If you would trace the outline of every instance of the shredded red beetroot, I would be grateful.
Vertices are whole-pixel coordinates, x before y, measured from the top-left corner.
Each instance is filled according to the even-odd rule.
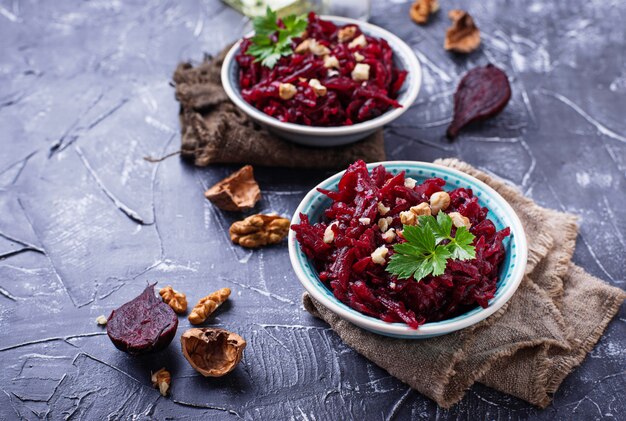
[[[384,241],[378,222],[381,217],[378,208],[379,202],[391,209],[383,216],[393,218],[389,227],[402,230],[399,213],[428,200],[432,194],[443,189],[445,181],[439,178],[431,178],[412,188],[405,186],[404,171],[394,176],[381,166],[375,168],[369,174],[364,161],[358,161],[350,166],[340,181],[337,191],[319,190],[334,201],[325,211],[323,221],[311,224],[306,215],[300,214],[301,223],[291,226],[302,249],[313,262],[321,279],[339,300],[361,313],[389,322],[404,322],[416,330],[423,323],[451,318],[479,306],[486,308],[490,299],[494,297],[499,276],[499,269],[505,257],[503,239],[510,234],[509,227],[498,232],[493,222],[487,218],[488,209],[480,206],[471,189],[459,188],[449,191],[451,202],[445,213],[458,212],[471,221],[470,232],[475,235],[476,259],[465,261],[449,260],[444,274],[437,276],[428,276],[417,283],[413,278],[399,279],[385,270],[385,265],[373,263],[371,253],[380,246],[386,245],[389,252],[387,258],[393,254],[393,245],[404,240],[399,236],[389,244]],[[331,223],[335,239],[329,243],[324,243],[324,232]],[[364,224],[362,218],[370,218],[370,224]]]
[[[281,121],[312,126],[337,126],[350,125],[378,117],[392,107],[401,107],[396,99],[407,75],[406,71],[397,69],[393,62],[393,52],[386,40],[364,35],[368,45],[349,47],[350,42],[362,34],[358,26],[348,25],[356,28],[354,36],[341,42],[337,39],[341,28],[331,22],[320,19],[316,14],[310,13],[308,18],[307,37],[330,49],[329,57],[335,57],[339,63],[339,68],[324,68],[324,56],[309,52],[282,57],[272,69],[263,66],[246,52],[251,43],[250,39],[244,39],[236,59],[239,66],[239,81],[243,98],[256,108]],[[369,78],[366,82],[352,79],[352,72],[358,63],[369,65]],[[280,83],[291,83],[298,90],[293,98],[286,100],[279,96]],[[308,82],[312,79],[316,79],[328,89],[326,95],[318,96]],[[296,48],[304,39],[295,37],[291,47]],[[358,62],[356,53],[360,54]]]

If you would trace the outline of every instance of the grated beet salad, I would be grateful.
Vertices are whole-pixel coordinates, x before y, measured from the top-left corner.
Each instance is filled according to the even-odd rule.
[[[446,183],[441,178],[431,178],[418,185],[403,172],[394,176],[381,165],[369,172],[364,161],[357,161],[349,167],[340,181],[337,191],[319,190],[334,201],[325,211],[322,222],[311,224],[306,215],[300,214],[301,223],[292,226],[303,251],[313,262],[321,279],[339,300],[361,313],[389,322],[404,322],[416,330],[423,323],[447,319],[464,313],[478,306],[486,308],[490,299],[494,297],[499,276],[499,269],[505,257],[503,239],[510,234],[509,227],[497,232],[494,222],[487,218],[488,209],[480,206],[471,189],[457,188],[448,192],[450,202],[443,212],[450,214],[456,212],[465,217],[471,233],[475,236],[474,243],[476,258],[471,260],[448,260],[445,272],[439,276],[430,275],[418,282],[412,278],[399,279],[385,270],[386,264],[375,263],[371,254],[382,245],[387,248],[386,262],[393,253],[393,245],[405,241],[400,234],[391,239],[381,230],[402,232],[401,214],[422,203],[426,206],[434,193],[442,191]],[[390,218],[380,223],[381,218]]]
[[[357,25],[336,26],[333,22],[320,19],[316,14],[310,12],[305,36],[292,39],[293,54],[281,58],[273,68],[266,67],[245,52],[252,44],[251,39],[244,39],[236,59],[239,66],[239,79],[242,97],[253,106],[280,121],[312,126],[344,126],[372,119],[379,116],[392,107],[401,107],[396,99],[407,75],[406,71],[394,67],[392,49],[385,40],[364,35]]]

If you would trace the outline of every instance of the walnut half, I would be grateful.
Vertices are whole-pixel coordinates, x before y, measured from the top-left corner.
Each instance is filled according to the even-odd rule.
[[[473,18],[465,11],[459,9],[455,9],[450,11],[448,15],[452,22],[452,26],[447,30],[444,44],[444,48],[447,50],[454,51],[460,53],[469,53],[475,50],[479,47],[481,41],[480,32],[474,22]]]
[[[252,209],[261,197],[261,191],[254,177],[252,166],[246,165],[239,170],[228,177],[222,180],[205,192],[205,197],[219,208],[228,211],[240,211]]]
[[[229,230],[231,241],[244,247],[249,248],[256,248],[279,243],[286,237],[289,231],[290,221],[277,215],[271,215],[257,214],[236,222],[232,224]]]
[[[193,328],[186,331],[181,337],[181,341],[182,351],[184,356],[193,368],[205,377],[221,377],[233,370],[241,360],[246,346],[246,342],[240,335],[218,328]]]
[[[410,12],[410,16],[413,21],[421,25],[426,24],[429,18],[430,14],[437,12],[439,9],[439,5],[438,0],[415,0],[411,7]]]

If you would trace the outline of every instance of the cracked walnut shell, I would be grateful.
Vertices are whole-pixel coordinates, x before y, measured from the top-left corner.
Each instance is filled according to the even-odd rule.
[[[241,360],[246,346],[246,341],[239,335],[223,329],[215,328],[192,328],[183,333],[181,337],[181,343],[182,351],[184,356],[192,367],[201,374],[206,377],[220,377],[232,371]]]
[[[415,0],[410,9],[410,16],[413,21],[421,25],[427,23],[429,16],[439,10],[439,5],[438,0]]]
[[[242,211],[252,209],[261,197],[261,191],[254,177],[252,166],[246,165],[239,170],[228,177],[222,180],[205,192],[205,197],[219,208],[228,211]]]
[[[232,224],[229,230],[231,241],[234,243],[247,248],[256,248],[268,245],[276,244],[283,240],[287,235],[289,231],[290,223],[288,219],[275,215],[256,214]]]
[[[444,45],[444,49],[460,53],[469,53],[475,50],[479,47],[481,41],[480,36],[480,31],[476,26],[472,17],[467,12],[457,9],[455,9],[450,11],[448,15],[452,22],[452,26],[447,30]]]

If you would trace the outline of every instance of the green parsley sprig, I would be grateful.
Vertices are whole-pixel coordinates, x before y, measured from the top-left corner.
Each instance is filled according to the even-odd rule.
[[[253,23],[255,34],[252,38],[252,44],[247,49],[246,54],[256,57],[256,61],[269,68],[273,68],[281,57],[291,55],[293,52],[291,45],[292,38],[301,36],[307,28],[308,23],[305,15],[291,15],[282,19],[283,28],[278,25],[278,21],[277,14],[268,7],[265,16],[261,16],[254,18]]]
[[[411,277],[418,281],[429,275],[437,276],[444,273],[448,260],[469,260],[475,258],[475,248],[472,244],[476,237],[464,227],[457,228],[454,236],[451,235],[452,225],[452,220],[445,212],[439,212],[437,217],[422,215],[418,217],[419,225],[415,226],[403,225],[403,236],[407,241],[393,246],[394,252],[385,270],[401,279],[407,279]]]

